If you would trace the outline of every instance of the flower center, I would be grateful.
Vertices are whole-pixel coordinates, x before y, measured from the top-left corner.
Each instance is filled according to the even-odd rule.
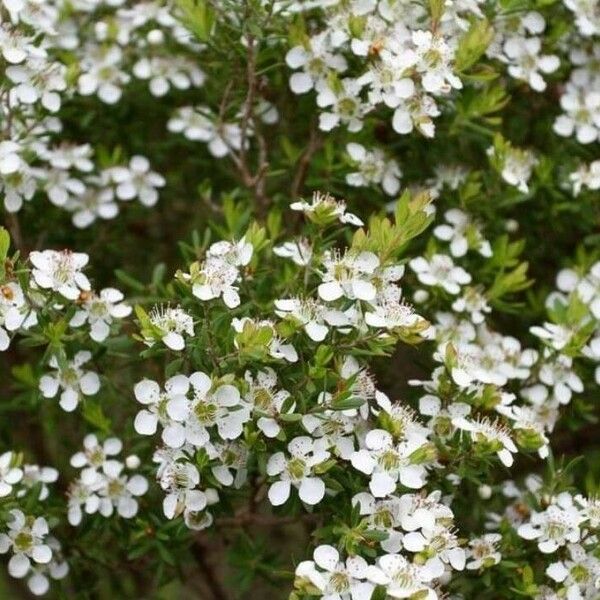
[[[20,532],[14,539],[14,545],[17,550],[21,552],[26,552],[30,550],[33,544],[33,539],[32,535],[28,532]]]
[[[294,481],[299,481],[304,477],[306,469],[306,465],[305,461],[299,458],[295,457],[288,462],[287,468],[290,478]]]
[[[194,412],[198,420],[203,424],[213,424],[217,416],[218,408],[214,403],[206,402],[200,402],[194,407]]]

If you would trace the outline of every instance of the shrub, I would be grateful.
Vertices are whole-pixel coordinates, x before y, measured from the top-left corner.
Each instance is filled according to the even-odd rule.
[[[597,203],[600,186],[600,14],[595,0],[153,0],[3,0],[0,4],[1,102],[0,181],[5,227],[0,228],[0,333],[1,369],[0,546],[10,576],[0,581],[4,598],[33,594],[61,598],[271,598],[343,600],[466,598],[600,598],[600,467],[596,427],[600,358],[600,268]]]

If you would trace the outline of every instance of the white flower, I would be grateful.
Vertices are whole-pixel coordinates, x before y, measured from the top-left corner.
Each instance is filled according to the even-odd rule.
[[[346,460],[350,459],[354,452],[354,433],[360,425],[358,418],[359,413],[357,409],[338,410],[326,409],[316,414],[307,414],[303,415],[301,422],[306,431],[314,438],[318,438],[335,455]],[[330,406],[333,398],[328,392],[322,392],[318,397],[317,401],[319,405],[326,407]]]
[[[78,351],[72,360],[61,366],[56,356],[51,357],[49,364],[56,372],[52,375],[43,375],[39,382],[39,388],[45,398],[54,398],[59,390],[62,390],[59,403],[62,409],[68,412],[75,410],[82,397],[96,394],[100,388],[100,381],[96,372],[83,370],[82,366],[90,360],[92,356],[89,351]]]
[[[276,313],[280,317],[289,319],[296,323],[303,328],[310,339],[316,342],[323,341],[327,335],[329,330],[329,326],[338,327],[346,327],[350,326],[350,320],[345,314],[337,310],[328,309],[318,302],[309,298],[305,299],[293,298],[289,299],[281,299],[275,301]]]
[[[145,494],[148,487],[146,478],[137,474],[130,476],[123,473],[125,468],[136,468],[141,463],[135,454],[126,458],[125,464],[115,457],[122,451],[122,442],[117,438],[107,438],[101,445],[94,434],[89,434],[84,439],[84,451],[76,453],[71,459],[71,465],[82,469],[79,479],[72,483],[69,490],[69,508],[68,517],[71,524],[76,525],[80,523],[82,518],[81,506],[83,505],[87,514],[98,512],[105,517],[111,516],[116,508],[118,514],[124,518],[132,518],[138,512],[138,502],[136,498]]]
[[[282,245],[273,247],[273,252],[274,254],[283,258],[290,258],[297,266],[306,266],[310,264],[313,252],[311,243],[305,238],[301,238],[290,242],[284,242]]]
[[[368,564],[365,559],[359,556],[349,556],[344,563],[340,559],[339,552],[331,545],[320,545],[314,550],[313,561],[303,561],[296,567],[296,577],[308,579],[315,587],[321,591],[324,600],[368,600],[371,596],[375,586],[366,580]]]
[[[460,313],[467,312],[474,324],[482,324],[485,320],[485,315],[491,313],[491,307],[487,304],[487,299],[477,288],[469,287],[464,290],[462,295],[453,302],[452,307],[453,310]]]
[[[568,544],[569,558],[565,560],[552,563],[546,568],[546,575],[556,582],[564,584],[567,591],[568,600],[597,597],[600,589],[600,561],[592,553],[587,551],[579,544]]]
[[[198,512],[203,510],[208,504],[207,494],[196,488],[200,481],[200,476],[196,467],[188,462],[181,462],[171,459],[164,462],[159,469],[158,477],[162,489],[167,492],[163,502],[163,510],[166,517],[171,519],[185,512]]]
[[[450,251],[453,256],[460,257],[465,255],[470,246],[479,251],[482,256],[488,257],[492,255],[490,244],[482,236],[480,232],[467,214],[459,209],[454,208],[445,212],[444,217],[448,224],[443,224],[436,227],[433,232],[436,237],[441,240],[450,242]]]
[[[101,342],[107,338],[110,332],[110,326],[114,319],[121,319],[127,317],[131,312],[131,307],[123,302],[124,296],[119,290],[112,288],[104,288],[99,294],[93,293],[81,295],[81,310],[76,311],[69,324],[73,327],[79,327],[88,321],[90,327],[90,336],[94,341]]]
[[[193,295],[201,300],[206,301],[221,297],[228,308],[234,308],[240,305],[240,300],[237,283],[241,280],[240,269],[250,263],[253,253],[253,246],[243,238],[237,242],[222,241],[212,244],[207,251],[205,261],[200,264],[196,262],[190,266],[190,273],[181,274],[183,280],[191,282]]]
[[[240,305],[240,298],[237,285],[235,285],[240,279],[240,275],[238,269],[233,265],[219,259],[208,258],[200,267],[197,271],[190,274],[190,279],[192,283],[192,291],[193,295],[201,300],[206,301],[221,297],[228,308],[234,308]]]
[[[93,155],[93,151],[90,144],[77,145],[66,143],[61,143],[61,145],[53,147],[42,154],[42,158],[48,161],[53,168],[66,171],[75,169],[83,173],[88,173],[93,170],[94,164],[91,159]]]
[[[65,205],[65,209],[72,213],[72,222],[78,228],[83,229],[88,227],[99,218],[106,220],[115,218],[119,212],[119,207],[115,200],[114,191],[112,187],[108,187],[108,175],[105,171],[100,177],[87,178],[87,183],[93,186],[85,190],[81,195],[71,196],[67,201]]]
[[[460,286],[465,285],[471,282],[471,276],[461,267],[455,266],[452,260],[449,256],[442,254],[434,254],[429,261],[422,257],[413,258],[409,263],[410,267],[416,274],[420,282],[428,286],[440,286],[451,294],[458,294],[460,291]]]
[[[323,225],[327,225],[337,220],[342,223],[347,223],[359,227],[365,224],[355,215],[346,211],[346,202],[337,200],[329,194],[323,194],[319,192],[314,192],[311,204],[305,201],[294,202],[289,206],[293,210],[300,211],[307,215],[310,220]]]
[[[569,180],[573,187],[573,192],[576,197],[581,192],[582,188],[586,187],[591,191],[595,191],[600,189],[600,160],[592,161],[589,165],[583,164],[575,171],[569,175]]]
[[[383,293],[377,298],[377,305],[366,312],[364,316],[366,324],[372,327],[378,327],[391,330],[411,328],[416,327],[416,330],[422,332],[422,336],[426,336],[427,321],[422,317],[416,313],[411,305],[406,303],[402,295],[402,290],[398,286],[392,285],[387,285],[384,289]]]
[[[499,160],[499,168],[502,177],[506,183],[517,188],[521,193],[529,193],[529,187],[528,183],[532,175],[533,168],[538,164],[538,160],[533,152],[527,149],[517,148],[507,145],[502,151],[499,157],[494,147],[488,148],[487,153],[493,160]]]
[[[31,593],[37,596],[45,595],[49,591],[50,583],[49,578],[56,580],[64,579],[69,571],[69,566],[62,556],[60,543],[52,535],[46,538],[47,545],[52,549],[52,560],[47,564],[32,563],[27,574],[27,585]]]
[[[4,195],[4,203],[5,207],[8,212],[18,212],[22,207],[24,201],[28,201],[32,199],[37,189],[39,180],[43,178],[43,170],[30,167],[26,162],[22,162],[19,171],[15,172],[0,179],[0,190]]]
[[[48,170],[46,173],[44,189],[48,195],[48,199],[56,206],[64,207],[68,204],[71,197],[78,197],[84,195],[87,188],[82,181],[71,176],[67,171],[56,170]]]
[[[185,90],[191,87],[201,87],[205,80],[205,75],[201,69],[197,67],[193,61],[179,56],[171,56],[165,57],[153,56],[140,58],[133,66],[132,73],[140,79],[149,80],[149,89],[151,94],[156,97],[165,96],[169,91],[171,86],[179,90]]]
[[[412,41],[414,45],[417,59],[415,66],[416,70],[422,74],[421,84],[426,92],[436,95],[444,94],[450,92],[452,88],[461,89],[462,83],[452,70],[451,63],[453,51],[447,43],[442,35],[434,35],[431,31],[420,30],[412,32]]]
[[[30,253],[29,258],[33,266],[32,274],[35,281],[41,288],[57,291],[66,298],[70,300],[76,300],[79,296],[81,291],[90,291],[90,284],[88,279],[80,270],[87,265],[89,258],[87,254],[65,250],[61,251],[46,250],[41,252],[35,251]]]
[[[420,531],[413,531],[406,534],[403,538],[402,542],[405,549],[411,552],[420,553],[428,558],[425,564],[438,577],[442,576],[445,570],[445,565],[448,564],[454,569],[459,571],[464,569],[466,559],[465,550],[458,545],[458,540],[456,536],[444,526],[438,525],[432,528],[423,527]]]
[[[577,282],[577,292],[582,301],[588,305],[592,313],[596,319],[600,319],[600,262],[595,262],[586,275]]]
[[[71,458],[70,463],[73,467],[82,469],[81,474],[81,481],[86,485],[93,486],[98,480],[101,475],[100,471],[105,474],[115,469],[115,465],[119,462],[112,458],[122,451],[122,442],[117,438],[112,437],[106,439],[101,446],[95,434],[87,434],[83,441],[84,450],[76,453]]]
[[[248,461],[249,453],[248,448],[243,440],[237,440],[233,441],[217,442],[207,446],[208,455],[212,458],[216,459],[222,463],[216,465],[211,468],[211,472],[220,483],[225,486],[229,486],[233,485],[236,489],[240,489],[246,482],[248,469]]]
[[[21,482],[24,489],[18,490],[17,497],[21,497],[25,496],[28,490],[38,485],[40,486],[38,498],[41,501],[46,499],[49,494],[48,484],[56,482],[60,473],[55,469],[51,467],[41,467],[35,464],[25,464],[23,467],[23,475]]]
[[[540,326],[533,326],[529,328],[530,332],[543,340],[546,340],[555,350],[561,350],[569,344],[576,331],[563,325],[547,322]]]
[[[20,169],[16,172],[5,176],[0,179],[0,191],[2,191],[4,196],[4,206],[8,212],[18,212],[23,205],[23,201],[28,201],[32,199],[37,189],[39,180],[43,178],[44,171],[42,169],[30,167],[26,162],[21,162]]]
[[[173,448],[181,447],[186,442],[197,447],[204,447],[211,438],[208,429],[216,426],[219,436],[224,440],[234,440],[242,435],[244,423],[250,419],[250,410],[242,400],[238,389],[230,384],[214,384],[208,375],[199,371],[192,374],[188,379],[188,388],[182,380],[179,393],[167,401],[166,410],[172,422],[164,428],[163,439],[167,445]],[[192,398],[188,398],[188,390]]]
[[[145,379],[137,383],[134,388],[134,393],[136,400],[146,407],[138,412],[134,421],[134,428],[140,435],[155,435],[159,421],[165,429],[172,421],[167,413],[166,407],[169,401],[178,398],[184,398],[189,388],[189,382],[187,377],[183,375],[177,375],[166,380],[163,393],[156,381]],[[166,444],[165,435],[163,429],[163,440]]]
[[[0,175],[6,176],[14,174],[21,169],[24,164],[25,164],[20,155],[23,149],[19,143],[11,140],[0,141]]]
[[[552,553],[569,542],[574,543],[579,541],[581,534],[579,526],[584,519],[573,504],[569,495],[565,493],[559,496],[555,503],[547,507],[545,511],[532,513],[528,522],[524,523],[518,527],[518,534],[528,540],[536,540],[539,550],[546,554]]]
[[[320,88],[317,98],[317,105],[322,108],[331,107],[329,111],[320,113],[319,126],[322,131],[330,131],[341,124],[345,124],[350,132],[356,132],[361,130],[363,126],[363,117],[372,107],[368,104],[363,102],[360,96],[362,85],[358,80],[350,79],[342,79],[338,88],[333,89],[326,83]]]
[[[503,46],[504,56],[500,56],[508,65],[508,73],[514,78],[526,81],[536,91],[541,92],[546,89],[546,84],[540,72],[546,74],[556,71],[560,65],[559,58],[555,55],[540,55],[541,39],[537,37],[523,38],[525,37],[515,36],[506,40]]]
[[[153,308],[149,315],[151,325],[158,330],[157,334],[161,342],[173,351],[182,351],[185,347],[185,342],[184,335],[190,336],[194,336],[194,324],[192,316],[179,306],[175,307],[161,305]],[[151,346],[154,344],[154,338],[146,335],[145,342]]]
[[[410,563],[405,557],[397,554],[387,554],[378,558],[376,566],[369,566],[367,570],[367,578],[375,584],[385,586],[386,593],[393,598],[408,598],[416,596],[425,600],[437,600],[437,594],[428,585],[435,575],[427,565],[419,565]]]
[[[99,509],[100,503],[100,499],[96,493],[101,486],[102,482],[100,478],[96,478],[93,486],[85,484],[79,479],[71,483],[67,492],[68,500],[68,510],[67,515],[68,521],[72,526],[76,526],[80,524],[83,517],[82,506],[86,514],[95,514]]]
[[[454,435],[455,427],[452,421],[457,418],[464,418],[470,413],[471,407],[465,403],[459,402],[453,402],[444,407],[442,405],[442,401],[437,397],[430,394],[426,394],[419,399],[419,410],[420,414],[431,417],[429,424],[429,428],[433,430],[439,436],[443,438]]]
[[[539,374],[540,381],[553,389],[553,398],[561,404],[568,404],[572,397],[573,392],[579,393],[583,392],[584,388],[583,383],[579,376],[572,370],[572,359],[564,355],[559,355],[554,360],[546,359],[542,364]]]
[[[460,187],[466,180],[469,174],[469,170],[465,166],[458,164],[442,164],[435,166],[434,170],[435,176],[426,182],[427,184],[432,186],[434,190],[440,192],[445,186],[452,190],[458,190]],[[451,222],[446,215],[445,214],[446,221]],[[458,209],[450,209],[451,211]]]
[[[467,557],[466,568],[469,570],[475,570],[492,567],[500,562],[501,558],[501,554],[496,550],[497,544],[502,540],[502,535],[495,533],[491,533],[470,540],[467,552]]]
[[[400,179],[402,174],[397,162],[391,159],[387,159],[383,151],[376,148],[368,151],[364,146],[357,143],[349,143],[346,147],[347,152],[358,169],[358,171],[346,175],[346,181],[349,185],[357,187],[366,187],[376,185],[381,185],[385,193],[391,196],[396,196],[400,187]]]
[[[474,444],[481,444],[485,447],[489,447],[496,452],[497,456],[505,466],[510,467],[514,461],[513,454],[518,451],[510,435],[510,430],[500,422],[494,422],[486,417],[479,420],[473,420],[463,417],[458,417],[451,420],[454,426],[464,431],[470,432],[472,440]]]
[[[278,452],[270,456],[267,465],[267,474],[271,477],[277,477],[278,481],[271,484],[268,493],[268,498],[273,506],[283,505],[289,498],[292,485],[298,489],[300,500],[309,505],[316,505],[322,500],[325,494],[325,484],[319,477],[314,474],[314,468],[327,460],[331,454],[325,449],[323,440],[314,440],[307,436],[299,436],[290,441],[287,447],[290,456],[288,457],[282,452]]]
[[[128,74],[121,70],[120,65],[124,56],[118,45],[107,46],[89,45],[84,54],[84,59],[80,62],[81,70],[78,80],[78,90],[80,94],[85,96],[96,94],[100,100],[108,104],[115,104],[122,97],[122,86],[128,82],[130,78]]]
[[[0,47],[2,55],[6,62],[12,64],[18,64],[31,57],[38,57],[42,58],[46,56],[46,52],[41,48],[36,47],[32,44],[33,38],[27,36],[21,31],[15,28],[9,27],[4,22],[0,28]]]
[[[216,117],[208,107],[204,106],[195,107],[181,107],[167,123],[168,130],[175,133],[183,133],[186,138],[192,141],[201,141],[207,143],[209,151],[214,157],[221,158],[229,154],[231,150],[239,151],[242,146],[242,130],[236,123],[219,122]],[[247,131],[247,137],[251,136],[251,131]],[[247,138],[246,144],[250,143]]]
[[[406,440],[417,437],[426,438],[429,433],[428,428],[422,426],[418,419],[415,411],[409,406],[401,401],[391,402],[387,395],[381,392],[377,391],[375,396],[377,407],[372,410],[386,425],[387,430],[393,434],[396,440]]]
[[[281,429],[278,418],[282,411],[284,405],[290,396],[289,392],[285,390],[277,390],[277,377],[274,370],[267,368],[257,373],[255,378],[248,370],[245,374],[245,380],[248,385],[248,391],[243,398],[254,410],[259,417],[256,423],[259,429],[269,438],[274,438],[280,433]],[[295,405],[295,401],[288,404],[288,412],[293,412]]]
[[[580,77],[574,77],[566,86],[565,91],[560,99],[560,104],[564,114],[558,116],[553,125],[553,129],[559,136],[569,137],[575,134],[577,141],[582,144],[590,144],[597,140],[600,134],[600,91],[594,87],[590,77],[584,75]]]
[[[427,472],[424,466],[413,461],[414,453],[423,448],[427,441],[419,436],[411,436],[405,441],[395,444],[390,432],[380,429],[373,429],[366,434],[365,441],[366,448],[356,451],[351,457],[352,467],[370,476],[369,489],[376,498],[381,498],[394,493],[398,482],[407,487],[414,489],[419,489],[425,485]]]
[[[399,499],[399,518],[402,529],[409,532],[416,531],[422,529],[432,529],[439,525],[445,525],[447,528],[453,522],[454,516],[452,510],[446,505],[441,502],[441,492],[437,490],[426,496],[422,493],[416,494],[403,494]]]
[[[0,455],[0,498],[8,496],[12,491],[14,485],[21,481],[23,477],[23,473],[22,469],[16,466],[16,457],[13,452],[9,451]]]
[[[600,497],[594,497],[586,498],[579,494],[574,497],[575,502],[579,505],[581,514],[586,521],[588,521],[590,527],[595,529],[600,526]]]
[[[21,510],[13,509],[10,513],[10,520],[8,524],[8,532],[0,534],[0,553],[4,554],[12,549],[13,554],[8,563],[8,570],[11,577],[20,578],[25,576],[29,570],[32,559],[35,563],[48,564],[52,558],[52,549],[44,542],[49,530],[46,520],[42,517],[35,518],[25,515]]]
[[[330,72],[343,72],[348,65],[342,55],[332,53],[329,38],[323,34],[312,36],[306,46],[296,46],[290,49],[286,56],[286,63],[292,69],[302,68],[301,72],[292,74],[290,78],[290,88],[296,94],[304,94],[313,88],[325,83]]]
[[[144,206],[150,207],[156,204],[158,197],[157,188],[165,187],[165,178],[155,172],[150,170],[150,164],[147,158],[139,155],[134,155],[131,159],[127,167],[118,166],[110,168],[109,173],[112,180],[116,185],[115,193],[118,199],[128,201],[137,197]]]
[[[0,351],[6,350],[10,343],[9,333],[18,330],[19,328],[28,329],[37,323],[37,316],[34,310],[30,307],[26,301],[22,290],[19,284],[15,282],[8,282],[0,286]]]
[[[25,8],[26,4],[25,0],[3,0],[2,3],[6,9],[10,13],[12,21],[18,21],[18,14]]]
[[[366,517],[369,524],[370,528],[385,532],[388,537],[380,542],[381,547],[385,552],[394,553],[400,552],[402,548],[402,541],[403,533],[397,530],[401,527],[401,500],[394,496],[389,496],[384,499],[377,499],[369,493],[365,492],[360,492],[352,498],[352,505],[359,508],[361,517]]]
[[[435,127],[432,118],[441,115],[440,111],[435,101],[432,97],[425,94],[413,96],[406,100],[401,100],[394,112],[392,122],[392,128],[399,134],[404,135],[412,132],[415,127],[419,130],[421,134],[428,138],[433,138],[435,134]]]
[[[121,473],[124,467],[123,463],[116,461],[111,465],[102,481],[102,486],[98,492],[100,499],[100,504],[99,511],[103,516],[108,517],[113,514],[113,509],[116,508],[118,515],[126,519],[132,518],[137,514],[139,506],[137,498],[144,495],[147,491],[148,485],[146,478],[138,474],[129,477]]]
[[[6,70],[7,77],[14,85],[10,91],[11,101],[15,104],[21,103],[27,105],[40,101],[42,106],[50,112],[56,112],[60,109],[61,103],[60,92],[64,92],[67,87],[66,75],[67,67],[59,62],[49,63],[46,58],[37,57],[28,59],[25,63],[18,65],[10,65]]]
[[[318,289],[319,296],[326,301],[334,301],[344,296],[349,299],[371,301],[375,300],[377,289],[371,281],[375,278],[375,273],[380,265],[378,257],[371,252],[364,251],[357,254],[349,252],[341,256],[338,252],[326,252],[322,260],[325,271],[322,275],[322,282]],[[393,278],[397,279],[403,274],[403,268],[394,270]]]
[[[600,16],[597,3],[593,0],[563,0],[564,5],[574,13],[576,26],[582,36],[589,37],[596,35],[600,32]]]

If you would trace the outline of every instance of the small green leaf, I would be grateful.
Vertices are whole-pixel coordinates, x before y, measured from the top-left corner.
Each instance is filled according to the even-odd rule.
[[[454,68],[456,72],[461,73],[465,71],[474,65],[484,53],[493,39],[494,33],[493,29],[486,19],[473,22],[468,31],[461,37],[455,56]]]

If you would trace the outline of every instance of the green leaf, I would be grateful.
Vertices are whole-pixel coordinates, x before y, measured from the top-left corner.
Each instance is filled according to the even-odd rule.
[[[474,21],[467,32],[461,37],[455,56],[454,67],[456,72],[461,73],[467,70],[475,64],[484,53],[493,39],[494,33],[493,29],[487,20]]]
[[[342,399],[343,400],[333,402],[330,407],[333,410],[346,410],[355,409],[361,407],[365,403],[364,399],[353,397]]]
[[[214,32],[216,20],[216,14],[206,1],[202,0],[175,0],[175,4],[180,9],[179,19],[184,26],[201,42],[207,42]]]
[[[123,270],[117,269],[115,271],[115,275],[118,280],[130,288],[138,292],[144,292],[146,288],[144,284],[127,273]]]
[[[0,281],[4,279],[5,275],[5,263],[10,245],[10,237],[8,231],[4,227],[0,227]]]
[[[84,419],[104,433],[108,435],[111,431],[111,421],[104,413],[100,403],[87,400],[83,407],[83,413]]]
[[[4,227],[0,227],[0,262],[2,262],[7,258],[8,252],[10,245],[10,236],[8,232]]]

